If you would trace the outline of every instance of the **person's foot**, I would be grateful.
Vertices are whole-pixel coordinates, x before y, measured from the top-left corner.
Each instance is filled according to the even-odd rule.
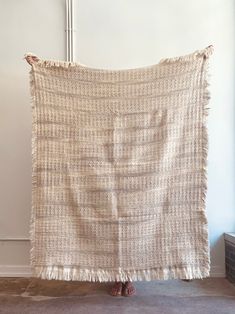
[[[136,293],[136,289],[132,283],[133,282],[128,281],[124,283],[123,286],[123,295],[126,296],[131,296],[135,294]]]
[[[192,279],[182,279],[182,281],[188,282],[192,281]]]
[[[118,296],[122,295],[123,283],[121,282],[115,282],[115,283],[111,289],[110,294],[113,296]]]

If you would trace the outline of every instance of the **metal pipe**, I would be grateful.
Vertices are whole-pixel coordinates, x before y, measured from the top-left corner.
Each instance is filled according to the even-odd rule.
[[[71,0],[71,61],[74,61],[74,32],[73,34],[74,30],[74,4],[73,0]]]
[[[65,30],[66,34],[66,61],[69,61],[69,42],[68,35],[69,37],[68,31],[69,33],[68,26],[68,1],[70,0],[66,0],[66,26]]]
[[[72,0],[66,0],[66,61],[74,61],[74,31],[75,33],[74,24],[74,1]]]

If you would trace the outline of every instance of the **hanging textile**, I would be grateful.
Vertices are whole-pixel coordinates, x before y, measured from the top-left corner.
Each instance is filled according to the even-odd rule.
[[[209,277],[210,268],[208,228],[206,209],[208,136],[207,131],[208,102],[210,98],[208,77],[209,61],[214,46],[204,48],[182,56],[162,59],[156,64],[143,67],[127,69],[102,69],[89,67],[76,62],[40,59],[33,63],[29,71],[32,115],[32,204],[30,228],[31,248],[31,264],[34,276],[49,279],[89,281],[128,281],[167,279],[188,279]],[[33,54],[27,53],[25,57]]]

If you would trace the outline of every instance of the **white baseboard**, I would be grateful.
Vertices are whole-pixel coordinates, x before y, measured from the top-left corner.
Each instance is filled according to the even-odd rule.
[[[27,265],[0,265],[0,277],[31,277],[31,267]]]
[[[31,277],[31,267],[27,265],[0,265],[0,277]],[[210,277],[225,277],[225,271],[223,267],[219,266],[212,266],[211,268]]]
[[[216,266],[211,266],[210,277],[226,277],[225,271],[224,267],[218,265]]]

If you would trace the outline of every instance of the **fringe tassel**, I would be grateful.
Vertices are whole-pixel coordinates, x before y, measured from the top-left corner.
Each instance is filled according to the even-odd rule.
[[[60,266],[37,266],[33,268],[33,276],[38,277],[42,279],[52,280],[53,279],[57,280],[74,281],[105,282],[114,281],[145,281],[158,280],[181,279],[201,279],[209,277],[209,272],[207,267],[195,266],[190,266],[181,268],[177,267],[161,268],[156,268],[144,270],[126,270],[119,268],[119,270],[88,269],[82,269],[78,267]]]
[[[47,60],[39,58],[35,54],[31,52],[25,53],[24,58],[28,56],[36,56],[39,60],[35,63],[38,65],[42,65],[46,67],[61,67],[65,68],[74,67],[78,66],[84,69],[98,71],[106,72],[114,71],[119,72],[138,71],[150,69],[164,63],[170,63],[180,61],[185,62],[194,60],[201,56],[205,56],[207,58],[212,54],[214,49],[213,45],[211,45],[201,50],[197,50],[192,53],[185,55],[177,57],[165,58],[162,59],[157,63],[153,65],[143,67],[126,69],[118,70],[102,69],[89,67],[82,64],[78,62],[74,62],[58,60]]]
[[[212,54],[214,50],[214,46],[212,45],[210,45],[205,48],[200,50],[197,50],[193,52],[192,53],[177,57],[164,58],[160,60],[159,64],[166,63],[170,63],[179,61],[182,62],[186,62],[190,61],[195,60],[199,57],[204,56],[202,57],[208,58]]]
[[[36,195],[37,179],[36,175],[35,174],[34,167],[36,167],[37,153],[36,137],[37,131],[36,113],[37,107],[36,101],[35,86],[35,78],[33,65],[29,71],[30,93],[31,112],[32,118],[32,127],[31,136],[32,166],[32,170],[31,168],[32,173],[31,190],[32,188],[31,205],[30,230],[29,229],[30,244],[30,263],[33,264],[35,259],[35,238],[34,234],[35,230],[35,218],[36,212],[35,214],[36,209],[34,204],[35,204]]]
[[[201,76],[203,92],[202,93],[202,112],[203,116],[202,127],[202,148],[203,152],[202,157],[202,171],[203,169],[202,176],[202,207],[201,211],[204,219],[203,230],[203,240],[207,249],[204,249],[203,254],[207,255],[207,262],[206,266],[209,270],[211,261],[210,258],[210,253],[208,256],[208,252],[210,251],[209,235],[209,231],[208,222],[206,211],[206,202],[208,186],[208,175],[207,171],[208,167],[208,152],[209,146],[207,121],[210,108],[208,106],[211,99],[211,94],[209,89],[210,83],[211,74],[209,70],[210,70],[209,57],[213,51],[213,47],[209,46],[207,51],[202,61],[202,69]]]

